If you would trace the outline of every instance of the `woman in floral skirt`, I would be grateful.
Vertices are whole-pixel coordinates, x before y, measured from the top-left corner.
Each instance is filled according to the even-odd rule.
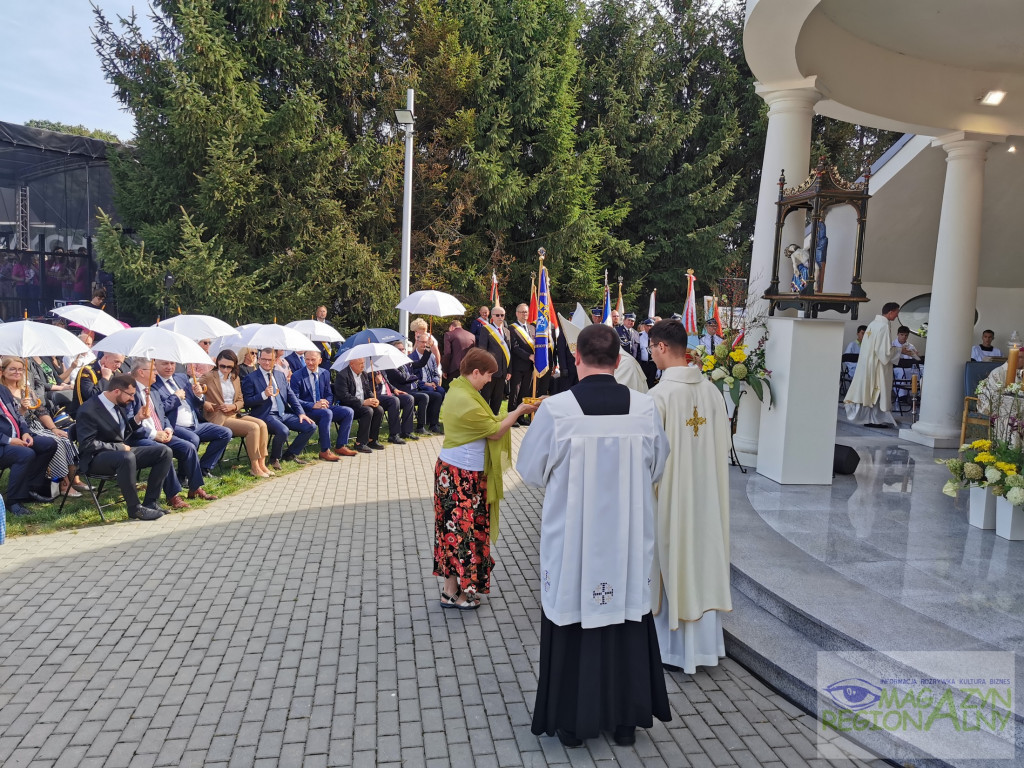
[[[517,419],[536,410],[536,406],[522,404],[503,419],[495,416],[479,392],[497,370],[496,358],[485,350],[474,348],[467,352],[460,366],[461,376],[453,380],[441,410],[441,416],[445,429],[445,439],[435,467],[435,527],[434,574],[445,579],[441,594],[441,607],[468,610],[479,607],[479,594],[488,594],[491,567],[490,542],[498,537],[499,503],[502,497],[502,474],[511,465],[509,429]]]

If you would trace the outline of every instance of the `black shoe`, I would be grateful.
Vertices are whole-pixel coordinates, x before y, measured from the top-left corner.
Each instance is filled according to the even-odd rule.
[[[427,427],[417,427],[414,434],[421,435],[429,435],[430,431]]]
[[[445,434],[443,426],[439,424],[431,425],[430,424],[429,429],[434,433],[438,435],[443,435]]]
[[[613,736],[615,743],[620,746],[630,746],[634,745],[636,741],[635,732],[635,726],[617,726],[614,731]]]
[[[373,440],[368,443],[368,447],[374,450],[384,450],[385,447],[377,440]]]
[[[407,434],[402,434],[402,438],[408,441],[411,440],[416,441],[420,438],[416,434],[412,433]]]
[[[28,495],[29,499],[33,502],[40,503],[48,503],[53,500],[49,497],[44,496],[33,491],[28,491]]]
[[[564,747],[571,748],[579,747],[583,745],[583,740],[576,737],[575,734],[567,730],[561,729],[557,729],[556,733],[559,740]]]
[[[530,425],[531,421],[527,416],[521,416],[517,421],[518,424],[525,427]]]
[[[399,436],[389,437],[388,442],[398,445],[403,445],[407,442]]]
[[[515,421],[511,424],[511,428],[519,428],[521,425],[517,419],[516,421]]]
[[[15,502],[6,507],[7,514],[8,513],[14,516],[23,516],[32,514],[31,510],[19,503]]]
[[[133,512],[129,509],[128,518],[143,521],[153,521],[158,519],[163,516],[163,512],[160,510],[141,505]]]
[[[360,453],[372,453],[372,449],[363,444],[356,443],[353,447],[353,451],[354,450]]]

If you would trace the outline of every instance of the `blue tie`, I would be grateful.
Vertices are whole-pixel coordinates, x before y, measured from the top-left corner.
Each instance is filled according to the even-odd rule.
[[[321,399],[319,387],[318,380],[316,373],[310,373],[313,382],[314,388],[314,402],[318,401]]]

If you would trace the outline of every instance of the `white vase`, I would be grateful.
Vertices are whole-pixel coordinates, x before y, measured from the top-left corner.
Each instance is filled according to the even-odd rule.
[[[996,502],[996,535],[1007,540],[1024,540],[1024,509],[1010,504],[1005,497],[997,497]]]
[[[980,529],[991,530],[996,528],[996,504],[997,498],[984,487],[969,487],[969,524]]]

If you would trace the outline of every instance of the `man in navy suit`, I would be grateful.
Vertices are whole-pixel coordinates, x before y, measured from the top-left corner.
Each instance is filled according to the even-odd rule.
[[[201,385],[196,382],[190,382],[184,373],[175,373],[176,365],[173,361],[157,360],[155,364],[157,378],[152,388],[158,395],[169,423],[173,428],[175,436],[189,441],[198,449],[201,442],[208,445],[200,461],[203,476],[211,477],[213,468],[217,466],[233,436],[227,427],[201,421],[200,416],[203,411],[204,394]],[[198,487],[190,484],[189,498],[210,498],[200,483]]]
[[[264,421],[273,437],[270,450],[271,468],[280,469],[282,459],[302,464],[309,463],[298,456],[305,447],[316,428],[316,424],[305,412],[294,392],[290,389],[283,373],[275,368],[275,351],[269,347],[259,351],[257,370],[242,380],[242,390],[244,405],[252,416]],[[297,433],[286,455],[282,452],[290,430]]]
[[[8,511],[14,515],[28,514],[29,510],[24,507],[24,503],[35,501],[45,502],[50,500],[32,491],[30,487],[32,483],[45,477],[46,469],[57,449],[57,442],[51,437],[32,434],[28,425],[21,416],[17,405],[8,387],[0,385],[0,468],[10,468],[10,474],[6,494]],[[13,365],[23,365],[16,361]]]
[[[329,371],[320,368],[321,354],[316,351],[307,351],[304,355],[304,367],[293,374],[290,385],[305,411],[317,424],[319,436],[320,459],[328,461],[338,461],[338,454],[344,456],[356,456],[357,452],[347,447],[354,415],[353,409],[347,406],[333,404],[333,393]],[[331,451],[330,430],[332,422],[338,423],[338,436],[334,452]]]
[[[177,436],[162,403],[156,381],[150,386],[151,370],[150,362],[141,360],[132,365],[132,374],[135,384],[135,395],[126,405],[128,417],[136,421],[139,426],[125,439],[129,445],[138,447],[164,445],[171,449],[179,471],[189,484],[190,490],[201,487],[204,481],[196,446],[192,441]],[[164,479],[163,488],[170,509],[185,509],[190,507],[181,495],[183,487],[177,472],[169,471]],[[145,406],[148,389],[150,407]]]

